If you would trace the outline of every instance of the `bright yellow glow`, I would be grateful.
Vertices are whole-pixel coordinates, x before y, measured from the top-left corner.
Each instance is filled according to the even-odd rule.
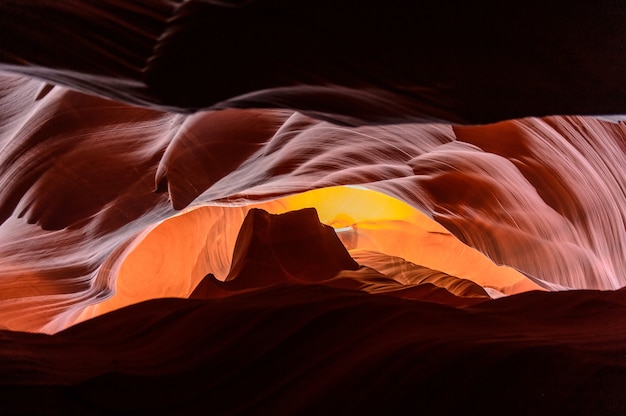
[[[401,257],[410,262],[444,272],[454,276],[474,281],[484,287],[490,287],[508,294],[541,288],[512,268],[496,265],[483,254],[459,241],[442,226],[420,211],[401,201],[382,193],[362,188],[341,186],[310,191],[269,202],[267,207],[263,206],[268,212],[279,213],[306,207],[316,207],[321,222],[336,228],[340,237],[345,233],[354,233],[349,239],[350,245],[346,248],[377,251],[393,256]],[[345,244],[347,238],[342,238]]]
[[[338,228],[358,223],[365,224],[373,222],[398,221],[408,221],[425,230],[448,233],[443,227],[409,205],[382,193],[361,188],[339,186],[314,190],[282,198],[271,202],[272,208],[283,212],[308,207],[315,207],[321,222]]]
[[[512,268],[496,265],[482,254],[459,241],[442,226],[418,210],[403,202],[378,192],[356,187],[340,186],[315,190],[247,206],[204,206],[191,209],[158,224],[144,234],[112,270],[117,268],[116,293],[112,298],[86,309],[81,316],[81,320],[140,301],[160,297],[187,297],[206,274],[213,273],[219,279],[224,279],[228,272],[237,234],[248,211],[252,208],[259,208],[277,214],[308,207],[315,207],[322,223],[333,226],[348,249],[377,251],[478,283],[484,287],[490,287],[507,294],[539,289],[537,285]]]

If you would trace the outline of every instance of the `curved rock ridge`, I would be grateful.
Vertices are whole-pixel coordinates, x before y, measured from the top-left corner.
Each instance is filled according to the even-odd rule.
[[[0,249],[1,325],[14,329],[55,332],[76,321],[89,304],[99,304],[114,294],[117,272],[125,257],[151,230],[189,203],[190,210],[201,205],[239,206],[265,202],[304,191],[340,185],[360,186],[394,197],[433,218],[450,231],[455,236],[499,264],[512,267],[546,288],[616,289],[623,286],[624,208],[624,123],[577,116],[518,119],[480,126],[405,123],[396,125],[345,127],[284,110],[229,110],[182,115],[129,106],[6,73],[0,77],[0,128],[1,136],[0,197]],[[215,276],[229,269],[232,246],[225,251]],[[169,296],[187,296],[207,271],[187,283],[185,291]],[[386,253],[413,261],[405,253]],[[234,242],[238,225],[228,232]],[[465,278],[458,270],[445,272]],[[155,246],[154,258],[163,257]],[[380,251],[374,238],[372,250]]]
[[[439,288],[443,288],[455,295],[459,297],[468,298],[489,298],[489,295],[483,287],[469,280],[449,275],[443,272],[409,262],[401,258],[389,256],[382,253],[363,250],[351,250],[350,254],[360,265],[369,267],[403,285],[432,285]],[[380,288],[380,292],[386,292],[385,288]]]

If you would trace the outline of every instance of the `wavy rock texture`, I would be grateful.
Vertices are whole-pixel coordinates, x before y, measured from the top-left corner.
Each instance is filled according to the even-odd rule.
[[[270,413],[391,413],[406,409],[432,414],[486,413],[553,414],[625,414],[626,410],[625,230],[626,206],[626,124],[616,114],[626,114],[625,6],[619,2],[562,3],[497,6],[355,2],[254,0],[248,1],[7,1],[0,2],[0,406],[2,414],[163,412]]]
[[[208,275],[190,296],[194,299],[164,298],[142,302],[89,320],[53,335],[0,331],[2,364],[0,375],[5,410],[29,413],[61,412],[84,413],[156,412],[184,413],[210,410],[219,413],[287,413],[420,411],[450,414],[469,409],[478,411],[486,400],[499,409],[514,400],[520,413],[618,414],[624,410],[623,392],[626,385],[626,364],[621,357],[626,346],[623,334],[626,329],[624,289],[613,291],[530,292],[493,301],[481,288],[450,276],[427,277],[419,283],[405,284],[371,268],[359,268],[330,227],[318,223],[315,210],[307,209],[274,216],[255,208],[248,213],[237,240],[230,273],[223,283]],[[386,288],[384,292],[363,293],[363,283]],[[409,267],[405,264],[401,275],[406,278]],[[397,290],[388,290],[392,279]]]

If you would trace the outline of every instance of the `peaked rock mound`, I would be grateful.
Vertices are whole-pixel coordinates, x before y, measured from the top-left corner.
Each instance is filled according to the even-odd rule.
[[[351,257],[332,228],[320,223],[315,208],[307,208],[278,215],[270,214],[260,209],[253,209],[249,211],[240,230],[235,247],[230,271],[224,282],[220,282],[210,275],[202,281],[190,297],[203,297],[210,289],[205,286],[217,286],[217,292],[221,290],[235,291],[286,282],[320,282],[331,278],[344,270],[355,270],[360,267]]]
[[[248,212],[237,237],[230,271],[223,282],[210,273],[202,280],[190,295],[191,299],[216,299],[279,284],[321,284],[335,288],[355,290],[373,294],[384,294],[388,296],[459,306],[476,304],[491,299],[482,287],[472,282],[408,262],[403,259],[376,252],[353,251],[359,261],[355,260],[342,244],[340,238],[332,228],[320,222],[315,208],[307,208],[276,215],[254,207]],[[381,267],[389,263],[392,267]]]

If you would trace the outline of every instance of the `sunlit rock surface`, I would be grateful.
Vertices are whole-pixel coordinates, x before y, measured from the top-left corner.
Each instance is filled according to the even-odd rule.
[[[358,2],[302,1],[8,1],[0,4],[0,414],[193,412],[240,413],[392,413],[407,409],[430,414],[496,413],[625,415],[626,409],[626,326],[625,309],[626,125],[619,115],[626,113],[625,6],[617,2],[555,4],[490,7]]]
[[[517,270],[535,283],[524,288],[616,289],[624,285],[622,250],[625,234],[615,227],[622,222],[624,202],[622,165],[624,125],[587,117],[527,118],[481,126],[453,126],[442,124],[403,124],[349,128],[279,110],[227,110],[186,116],[140,109],[56,87],[40,98],[43,83],[5,74],[4,97],[15,98],[4,118],[2,229],[2,325],[12,329],[54,332],[74,322],[87,306],[115,295],[115,281],[124,258],[150,233],[163,234],[163,240],[180,242],[160,255],[163,244],[156,240],[146,249],[145,262],[153,271],[171,250],[195,256],[188,262],[171,261],[159,284],[143,285],[151,295],[136,300],[162,296],[187,296],[200,278],[210,271],[223,279],[230,264],[234,240],[250,203],[276,205],[270,212],[314,206],[320,211],[322,201],[333,207],[322,221],[340,228],[356,224],[361,248],[379,251],[466,278],[508,294],[521,290],[508,288],[523,277],[509,278],[502,272],[502,283],[487,283],[488,271],[478,270],[472,260],[462,267],[445,270],[443,265],[466,258],[447,248],[426,263],[416,258],[424,243],[396,244],[426,233],[431,244],[448,239],[448,231],[495,262]],[[315,188],[324,188],[339,185],[357,185],[389,195],[407,204],[401,211],[372,218],[351,218],[359,212],[343,212],[339,193],[323,195],[289,205],[271,200]],[[419,232],[409,224],[416,221],[410,209],[436,221]],[[193,276],[178,293],[166,290],[193,271]],[[151,279],[131,265],[128,273],[141,283]],[[193,200],[192,210],[160,224]],[[383,205],[375,200],[355,202],[363,207]],[[213,249],[203,261],[198,250]]]

